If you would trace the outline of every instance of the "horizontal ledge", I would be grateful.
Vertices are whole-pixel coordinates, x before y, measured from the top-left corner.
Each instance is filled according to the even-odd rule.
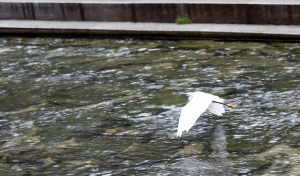
[[[220,24],[198,23],[182,25],[178,25],[173,23],[144,23],[122,22],[87,22],[65,21],[44,21],[22,20],[0,20],[0,33],[37,34],[44,34],[49,33],[65,35],[73,34],[82,35],[149,35],[178,36],[207,37],[252,37],[250,38],[262,37],[289,38],[300,39],[300,26],[296,25],[256,25],[234,24]]]

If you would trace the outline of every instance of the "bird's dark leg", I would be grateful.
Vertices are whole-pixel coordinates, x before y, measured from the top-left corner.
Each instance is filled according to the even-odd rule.
[[[213,101],[212,102],[224,105],[231,108],[236,108],[236,106],[232,104],[226,104],[221,102]]]

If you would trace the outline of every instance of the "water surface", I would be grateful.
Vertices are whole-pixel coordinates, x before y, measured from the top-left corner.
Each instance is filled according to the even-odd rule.
[[[208,40],[181,40],[177,41],[157,40],[75,38],[37,38],[4,37],[0,39],[0,126],[1,132],[0,157],[0,175],[164,175],[300,175],[300,128],[299,124],[300,96],[300,43],[270,42],[228,42]],[[217,117],[208,112],[203,114],[189,132],[185,132],[181,138],[175,138],[181,108],[187,103],[187,99],[178,94],[191,91],[202,91],[220,96],[230,103],[237,105],[237,109],[226,109],[226,114],[222,117]]]

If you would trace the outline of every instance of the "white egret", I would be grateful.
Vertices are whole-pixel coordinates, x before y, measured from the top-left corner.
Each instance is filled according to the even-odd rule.
[[[216,115],[221,116],[225,113],[225,110],[223,106],[224,105],[231,108],[235,108],[235,106],[231,104],[227,104],[223,103],[224,101],[225,100],[217,96],[202,92],[192,92],[184,94],[189,97],[189,101],[182,109],[178,125],[177,137],[180,137],[184,131],[188,131],[195,123],[198,118],[206,109],[209,109],[212,113]]]

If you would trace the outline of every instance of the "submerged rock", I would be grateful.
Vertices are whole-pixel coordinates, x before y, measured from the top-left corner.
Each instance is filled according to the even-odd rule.
[[[198,155],[204,151],[205,147],[203,144],[192,143],[188,145],[183,146],[185,147],[179,151],[174,155],[171,157],[178,157],[182,155],[182,154],[188,156],[194,155],[198,154]]]
[[[264,174],[269,174],[267,173],[274,174],[284,174],[288,173],[288,175],[297,175],[299,174],[300,164],[299,165],[300,159],[300,153],[299,149],[290,147],[290,146],[283,144],[280,144],[276,145],[270,149],[257,155],[258,158],[262,160],[267,160],[271,162],[273,164],[269,168],[259,173]]]

